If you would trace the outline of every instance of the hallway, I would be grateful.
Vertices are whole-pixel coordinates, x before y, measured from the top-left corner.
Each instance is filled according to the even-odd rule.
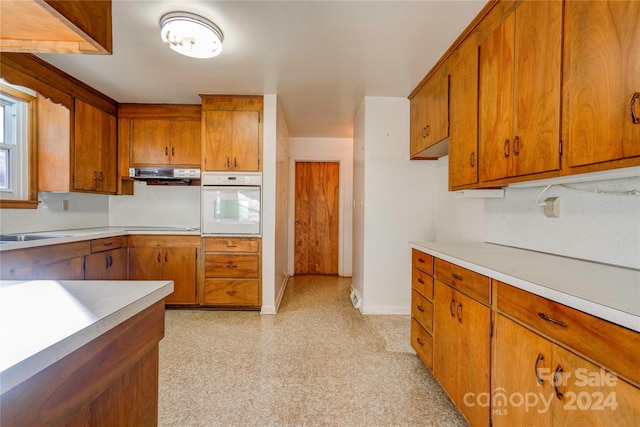
[[[160,342],[159,426],[452,426],[465,426],[465,422],[409,346],[409,316],[364,316],[352,307],[349,298],[351,279],[334,276],[298,276],[290,279],[279,313],[273,317],[254,312],[167,310],[165,338]]]

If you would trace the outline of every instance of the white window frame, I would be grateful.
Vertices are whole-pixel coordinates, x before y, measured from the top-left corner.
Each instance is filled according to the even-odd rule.
[[[35,133],[36,111],[33,107],[36,102],[35,93],[31,94],[28,89],[8,84],[4,81],[0,81],[0,101],[5,107],[5,113],[1,118],[4,122],[4,134],[0,144],[0,148],[8,150],[9,156],[9,188],[0,188],[0,201],[3,207],[35,207],[19,204],[25,202],[33,202],[35,198],[34,182],[31,182],[31,176],[35,176],[35,171],[30,171],[31,159],[35,154],[30,151],[35,149],[33,142],[36,137]],[[10,204],[17,201],[18,204]]]

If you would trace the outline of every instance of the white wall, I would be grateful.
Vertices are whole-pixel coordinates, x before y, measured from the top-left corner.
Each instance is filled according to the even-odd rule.
[[[354,137],[354,195],[356,206],[354,213],[354,286],[361,294],[363,302],[361,310],[366,314],[406,314],[410,313],[411,283],[411,252],[408,241],[427,241],[436,239],[437,191],[438,168],[436,162],[409,161],[409,101],[405,98],[366,97],[356,118]]]
[[[134,182],[134,196],[109,196],[109,226],[164,226],[187,227],[200,227],[200,186],[178,186],[148,185],[142,181]]]
[[[105,195],[99,195],[80,193],[39,193],[38,197],[41,202],[36,209],[0,209],[0,232],[4,234],[47,231],[101,227],[109,226],[109,197]],[[62,200],[69,200],[69,211],[62,211]]]
[[[349,138],[291,138],[289,189],[289,274],[294,274],[295,230],[294,224],[295,218],[295,161],[322,161],[339,162],[340,175],[339,200],[340,204],[339,237],[339,250],[338,275],[343,276],[352,276],[352,224],[353,202],[353,140]]]
[[[276,195],[275,230],[275,261],[274,282],[275,312],[279,308],[286,286],[289,275],[288,271],[289,238],[288,240],[289,228],[288,212],[289,196],[289,189],[288,185],[289,169],[290,141],[288,129],[283,111],[279,103],[277,103],[276,132]]]
[[[485,200],[477,198],[463,199],[454,197],[454,193],[448,191],[448,162],[449,156],[445,156],[437,160],[438,178],[437,213],[436,234],[436,241],[477,241],[481,242],[485,241]]]
[[[541,197],[542,201],[547,197],[560,197],[560,218],[549,218],[544,216],[543,207],[537,206],[536,199],[545,186],[533,188],[506,188],[505,199],[495,199],[487,200],[486,215],[486,241],[599,262],[640,269],[640,196],[614,194],[594,193],[595,190],[606,192],[622,192],[632,190],[640,191],[640,177],[602,181],[567,184],[571,187],[583,191],[577,191],[561,186],[550,187]]]

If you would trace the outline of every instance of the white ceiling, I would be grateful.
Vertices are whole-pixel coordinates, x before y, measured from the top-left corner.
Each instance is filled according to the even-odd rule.
[[[119,102],[200,104],[199,94],[276,94],[281,105],[292,137],[352,137],[353,119],[364,96],[406,97],[421,80],[485,4],[487,0],[393,1],[295,1],[113,0],[113,56],[41,54],[42,58]],[[159,32],[159,17],[170,11],[186,11],[199,14],[215,22],[224,32],[223,53],[215,58],[202,60],[183,57],[162,44]]]

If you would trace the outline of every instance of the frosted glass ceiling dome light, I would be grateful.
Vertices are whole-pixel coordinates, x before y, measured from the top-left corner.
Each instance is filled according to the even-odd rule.
[[[163,16],[160,21],[162,41],[166,44],[173,50],[181,54],[196,58],[211,58],[220,54],[222,50],[223,34],[221,30],[212,22],[200,16],[186,12],[172,12]]]

